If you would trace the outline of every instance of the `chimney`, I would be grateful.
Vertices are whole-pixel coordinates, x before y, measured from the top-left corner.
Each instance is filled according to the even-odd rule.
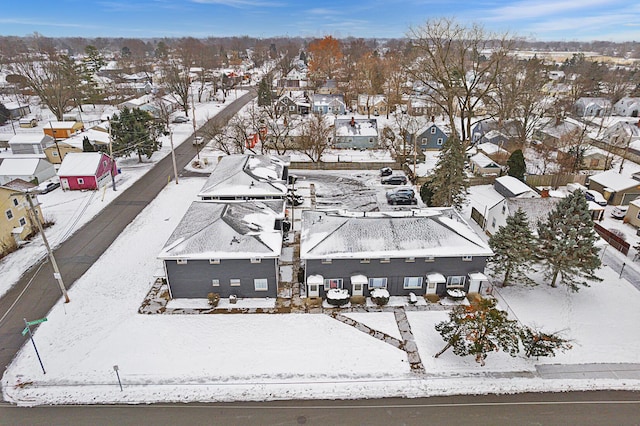
[[[351,127],[355,127],[355,121],[354,117],[351,117],[351,119],[350,123]]]

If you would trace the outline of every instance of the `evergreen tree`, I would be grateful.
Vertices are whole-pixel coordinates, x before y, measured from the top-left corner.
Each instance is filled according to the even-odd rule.
[[[525,354],[528,357],[555,356],[555,351],[560,350],[564,351],[573,348],[569,341],[559,336],[558,333],[547,333],[527,327],[523,327],[520,332],[520,339],[523,345]]]
[[[444,207],[452,206],[460,209],[464,201],[469,183],[464,169],[465,159],[465,154],[462,142],[457,137],[453,136],[448,138],[444,144],[435,167],[429,187],[433,193],[432,200],[433,206]]]
[[[83,139],[83,152],[95,152],[96,150],[89,140],[87,136],[86,135]]]
[[[163,128],[162,124],[155,122],[152,116],[148,112],[138,109],[130,109],[125,107],[118,116],[116,113],[111,120],[112,146],[114,156],[127,157],[134,153],[138,155],[140,163],[144,154],[148,159],[155,152],[161,148],[162,144],[159,138],[163,133]]]
[[[258,92],[258,106],[267,106],[271,105],[272,101],[272,94],[270,80],[266,75],[259,83]]]
[[[548,214],[547,219],[538,224],[538,255],[542,262],[545,272],[545,278],[551,279],[551,286],[556,288],[558,276],[560,278],[560,282],[567,285],[574,291],[579,291],[579,285],[588,286],[587,280],[602,280],[595,275],[595,270],[599,268],[601,263],[595,243],[598,238],[593,228],[593,223],[584,194],[580,190],[576,190],[560,201],[552,212]]]
[[[0,125],[4,125],[9,119],[10,117],[10,113],[9,111],[3,103],[0,103]]]
[[[504,274],[502,285],[506,287],[511,279],[516,279],[529,284],[533,281],[527,277],[526,273],[530,268],[530,263],[534,260],[535,246],[534,237],[529,225],[526,213],[519,208],[513,215],[507,217],[505,226],[501,226],[496,233],[492,235],[489,241],[489,245],[495,254],[489,261],[492,266],[495,273],[500,274]]]
[[[427,206],[431,207],[432,205],[432,201],[433,193],[430,186],[430,181],[426,181],[420,188],[420,196],[422,200]]]
[[[518,338],[520,330],[516,321],[507,318],[507,313],[495,307],[497,303],[494,299],[483,299],[468,306],[464,305],[459,305],[449,312],[449,320],[438,323],[435,328],[447,343],[443,349],[434,356],[437,358],[451,347],[456,355],[463,356],[474,355],[476,361],[484,366],[488,353],[501,349],[510,355],[515,357],[519,350],[519,342]]]
[[[516,178],[524,182],[526,170],[526,166],[525,161],[522,150],[518,149],[512,153],[507,162],[508,170],[508,175]]]

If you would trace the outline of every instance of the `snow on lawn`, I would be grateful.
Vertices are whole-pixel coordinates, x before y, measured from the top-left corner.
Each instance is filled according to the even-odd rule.
[[[558,363],[566,364],[585,363],[640,363],[640,340],[638,336],[637,327],[640,322],[640,293],[625,280],[619,279],[619,275],[610,268],[606,267],[597,271],[597,276],[604,278],[602,282],[592,283],[590,287],[582,288],[576,294],[563,287],[553,288],[545,284],[531,288],[511,286],[501,289],[500,293],[522,323],[532,326],[536,326],[546,331],[561,331],[563,336],[572,340],[573,348],[566,352],[557,354],[554,358],[539,358],[537,364]]]
[[[126,189],[132,185],[159,161],[171,153],[171,149],[168,135],[161,138],[163,145],[161,149],[153,154],[150,160],[145,158],[143,163],[139,163],[137,156],[117,159],[118,168],[123,172],[116,177],[116,192],[110,185],[99,191],[64,191],[58,189],[38,197],[45,220],[52,221],[56,224],[44,230],[52,248],[57,246],[95,216]],[[30,267],[47,255],[41,236],[37,236],[28,244],[24,246],[19,250],[0,260],[0,271],[2,275],[0,282],[0,298],[19,280],[22,274]],[[196,104],[196,115],[197,127],[202,125],[235,99],[236,94],[232,92],[226,104],[212,103]],[[194,132],[192,123],[172,125],[174,136],[174,146],[178,146]],[[237,90],[237,97],[241,96],[247,92]]]
[[[159,401],[176,399],[175,388],[163,385],[183,383],[225,383],[241,381],[321,379],[340,380],[352,378],[377,379],[393,376],[402,377],[409,374],[409,365],[404,352],[324,315],[141,315],[136,312],[150,287],[153,275],[159,264],[156,256],[202,185],[202,179],[183,179],[180,187],[168,186],[121,235],[110,248],[69,291],[70,304],[58,303],[48,315],[48,321],[36,331],[35,337],[47,374],[43,376],[31,345],[23,347],[3,378],[3,389],[8,400],[23,403],[73,402],[104,402],[116,399],[126,401],[131,395],[115,394],[113,365],[118,365],[123,383],[148,385],[136,401]],[[203,388],[191,398],[199,400],[212,398],[210,389]],[[248,398],[265,398],[257,389]],[[33,382],[36,386],[14,387],[19,383]]]
[[[394,314],[390,312],[372,312],[368,313],[349,313],[344,315],[371,328],[382,332],[392,337],[402,340],[401,334],[400,334]]]

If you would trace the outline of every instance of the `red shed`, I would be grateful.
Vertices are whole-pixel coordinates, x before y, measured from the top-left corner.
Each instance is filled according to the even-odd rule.
[[[85,152],[81,153],[69,153],[65,156],[59,169],[58,174],[63,190],[84,190],[89,189],[96,190],[103,186],[108,185],[111,181],[111,174],[117,174],[117,169],[115,161],[105,153],[97,152]]]

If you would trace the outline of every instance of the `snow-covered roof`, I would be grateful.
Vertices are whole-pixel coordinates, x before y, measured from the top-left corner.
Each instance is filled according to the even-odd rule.
[[[25,181],[22,179],[17,178],[1,185],[0,186],[16,191],[25,191],[36,187],[36,185],[32,183]]]
[[[527,216],[530,228],[535,231],[538,223],[545,220],[549,214],[561,200],[562,198],[546,197],[544,198],[507,198],[506,201],[507,207],[510,215],[513,215],[520,208]]]
[[[493,143],[487,142],[486,143],[478,144],[477,149],[484,152],[486,154],[492,155],[493,154],[500,153],[509,154],[506,150]],[[496,131],[491,131],[484,136],[488,139],[493,138],[488,136],[493,133],[495,135],[503,135]]]
[[[301,259],[310,259],[419,257],[484,256],[489,256],[493,254],[490,248],[470,227],[453,208],[434,208],[412,211],[374,212],[343,212],[303,211],[300,255]]]
[[[73,130],[74,128],[78,123],[79,122],[73,121],[50,121],[44,128],[61,129]]]
[[[312,104],[315,106],[326,106],[333,105],[337,103],[344,105],[344,99],[342,95],[316,94],[312,94]]]
[[[353,126],[352,123],[352,119],[345,119],[337,118],[335,121],[335,136],[378,136],[377,119],[353,119]]]
[[[60,176],[90,176],[95,175],[101,160],[103,154],[99,152],[82,152],[80,153],[67,153],[64,157],[60,167],[57,173]]]
[[[626,176],[622,175],[614,170],[609,170],[589,177],[589,182],[595,182],[606,188],[609,188],[617,192],[635,187],[640,186],[640,182],[636,180]]]
[[[219,162],[204,185],[198,196],[203,197],[262,197],[267,196],[284,197],[287,191],[286,183],[284,179],[284,170],[289,164],[288,157],[260,155],[230,155],[221,158]]]
[[[491,209],[506,198],[503,196],[494,189],[493,185],[477,185],[469,188],[469,198],[471,206],[483,214],[485,214],[485,209]]]
[[[109,145],[109,133],[100,130],[90,129],[81,133],[77,133],[66,139],[62,142],[76,148],[83,149],[84,138],[87,137],[91,143],[95,144],[104,145]]]
[[[382,95],[375,95],[359,94],[357,100],[358,105],[363,106],[371,106],[376,105],[380,103],[386,103],[386,96]]]
[[[271,200],[266,201],[231,203],[216,203],[200,201],[193,202],[157,257],[163,259],[237,259],[260,258],[276,258],[280,256],[282,245],[282,233],[275,228],[275,220],[280,217],[284,207],[284,200]]]
[[[479,166],[483,168],[490,167],[499,168],[500,166],[498,165],[492,160],[484,154],[480,152],[471,157],[470,160]]]
[[[8,158],[0,163],[0,176],[29,176],[35,173],[40,162],[45,160],[38,158]]]
[[[504,187],[510,192],[516,196],[525,193],[533,191],[534,190],[523,182],[516,178],[511,176],[507,176],[503,176],[496,179],[496,182],[500,183]]]
[[[431,283],[446,283],[446,279],[443,274],[437,273],[431,273],[427,275],[427,281]]]
[[[11,137],[8,142],[10,145],[17,144],[34,144],[34,143],[47,145],[48,141],[54,142],[54,139],[50,136],[46,135],[42,133],[29,132],[27,133],[18,133]]]

